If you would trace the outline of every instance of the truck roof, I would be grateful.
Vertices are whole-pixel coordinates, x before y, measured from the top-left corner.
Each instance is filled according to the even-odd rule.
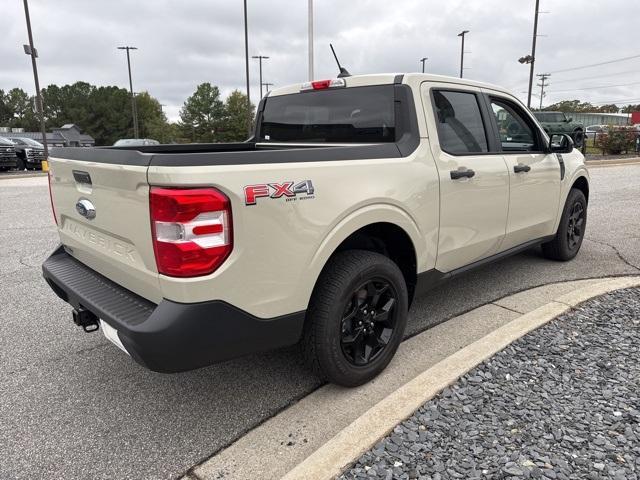
[[[415,73],[381,73],[379,74],[353,75],[345,78],[346,83],[346,87],[354,87],[378,85],[393,84],[399,76],[402,77],[402,83],[407,84],[425,82],[438,82],[472,86],[499,91],[512,94],[506,89],[499,86],[483,82],[462,78],[431,74]],[[268,96],[275,96],[299,93],[305,81],[281,87],[275,88],[268,93]]]

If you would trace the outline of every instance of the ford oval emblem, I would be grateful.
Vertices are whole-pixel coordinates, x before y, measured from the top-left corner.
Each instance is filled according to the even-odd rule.
[[[94,206],[91,201],[85,198],[80,198],[76,204],[76,211],[82,216],[90,220],[96,218],[96,211]]]

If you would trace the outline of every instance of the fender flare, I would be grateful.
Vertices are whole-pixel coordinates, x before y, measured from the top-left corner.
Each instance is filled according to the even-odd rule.
[[[411,240],[416,254],[417,268],[417,273],[424,269],[426,245],[426,240],[416,223],[410,215],[402,209],[394,205],[385,203],[378,203],[364,206],[348,213],[335,224],[326,234],[313,253],[303,274],[308,278],[313,278],[314,282],[300,282],[301,286],[296,295],[300,295],[309,301],[314,287],[320,274],[328,261],[339,246],[351,235],[357,231],[369,225],[379,223],[389,223],[403,230]]]

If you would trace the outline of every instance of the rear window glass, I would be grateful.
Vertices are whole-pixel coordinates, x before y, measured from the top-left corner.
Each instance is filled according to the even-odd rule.
[[[337,143],[378,143],[395,141],[394,89],[392,85],[332,89],[272,97],[266,99],[260,128],[259,141],[284,142]]]

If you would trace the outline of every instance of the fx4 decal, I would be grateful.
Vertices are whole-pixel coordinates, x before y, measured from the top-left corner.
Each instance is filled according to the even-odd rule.
[[[268,197],[274,199],[286,197],[286,201],[295,201],[298,195],[304,195],[299,199],[313,198],[314,192],[314,188],[311,180],[306,180],[298,183],[291,181],[280,183],[271,183],[250,185],[244,186],[245,205],[255,205],[259,197]]]

